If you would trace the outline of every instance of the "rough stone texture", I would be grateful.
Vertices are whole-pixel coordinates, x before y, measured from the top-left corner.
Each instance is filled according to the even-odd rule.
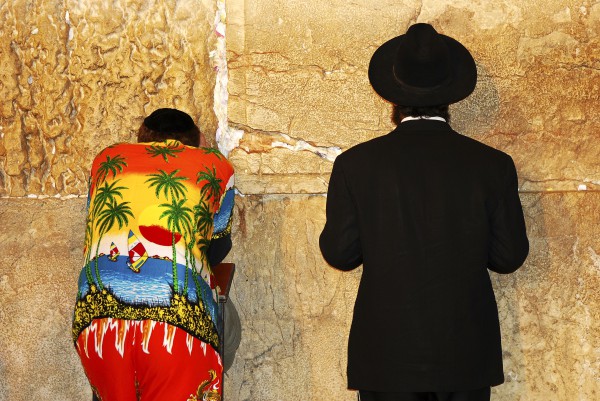
[[[317,238],[324,222],[325,193],[332,161],[341,150],[391,130],[390,106],[373,94],[366,75],[369,58],[379,44],[404,30],[413,22],[430,22],[443,33],[459,38],[475,54],[480,78],[474,95],[451,108],[455,130],[509,152],[517,162],[532,251],[523,269],[510,276],[493,275],[502,321],[507,383],[493,390],[493,401],[594,401],[600,398],[599,306],[600,242],[600,137],[600,38],[600,3],[584,0],[522,1],[512,0],[464,0],[302,1],[227,0],[227,38],[229,78],[229,125],[244,134],[229,156],[237,168],[238,190],[233,253],[227,258],[238,266],[231,296],[238,307],[243,326],[242,344],[225,383],[226,401],[355,400],[355,394],[345,389],[346,341],[360,270],[344,274],[328,267],[319,256]],[[68,334],[81,253],[87,172],[95,150],[111,143],[132,138],[143,116],[158,106],[178,106],[193,114],[212,140],[217,121],[213,112],[215,11],[222,4],[216,0],[10,1],[0,2],[0,161],[0,228],[0,401],[51,400],[90,400],[90,393]],[[574,192],[583,184],[588,191]]]
[[[525,209],[531,248],[530,255],[524,267],[514,275],[496,276],[495,286],[503,332],[506,384],[496,389],[497,400],[596,400],[600,398],[600,350],[598,346],[600,327],[600,228],[596,219],[600,214],[600,192],[587,193],[574,193],[528,194],[522,197]]]
[[[265,143],[277,141],[283,135],[321,147],[339,146],[344,149],[390,130],[390,107],[376,96],[369,85],[366,72],[371,55],[378,45],[404,31],[413,22],[430,22],[441,32],[460,39],[472,52],[478,64],[480,79],[475,93],[467,100],[452,107],[454,128],[513,155],[519,169],[524,190],[576,190],[581,184],[592,190],[600,185],[600,152],[597,145],[600,138],[598,105],[600,74],[599,46],[600,6],[589,2],[565,0],[520,2],[516,1],[396,1],[362,1],[296,2],[253,0],[229,0],[228,41],[230,80],[230,120],[248,133],[232,156],[241,159],[255,152],[266,152]],[[245,193],[280,193],[286,190],[297,191],[293,185],[280,186],[281,181],[305,182],[298,192],[321,187],[319,157],[306,157],[300,162],[289,162],[286,172],[265,174],[261,177],[267,184],[257,185],[255,173],[239,175],[239,189]],[[313,166],[312,178],[301,170]]]
[[[229,259],[236,262],[238,268],[231,293],[243,324],[242,342],[233,366],[225,378],[227,400],[355,400],[354,392],[345,390],[346,341],[360,270],[344,273],[328,267],[318,255],[317,238],[324,221],[323,211],[325,198],[321,196],[290,195],[241,197],[237,199],[234,250]],[[596,345],[600,328],[600,281],[600,228],[592,216],[600,216],[600,192],[576,193],[531,193],[523,196],[532,251],[524,267],[512,276],[492,275],[501,312],[507,384],[494,389],[494,401],[580,400],[591,401],[599,397],[600,356]],[[69,336],[72,305],[76,292],[76,278],[81,262],[82,232],[79,228],[84,216],[85,201],[81,199],[62,200],[0,199],[0,368],[0,400],[18,401],[32,399],[90,400],[90,393]]]
[[[347,335],[361,269],[348,273],[337,271],[327,266],[319,256],[317,240],[324,221],[323,212],[325,197],[290,195],[286,196],[255,196],[238,199],[234,259],[238,268],[233,287],[233,299],[240,312],[243,328],[242,343],[233,367],[226,377],[226,391],[231,400],[356,400],[356,393],[346,390],[345,373]],[[600,329],[600,228],[593,216],[600,216],[600,192],[581,193],[530,193],[522,197],[532,249],[526,264],[516,274],[503,276],[491,273],[499,306],[503,336],[506,384],[493,389],[493,401],[550,401],[597,400],[600,396],[600,353],[597,346]]]
[[[88,171],[91,161],[90,154],[109,144],[133,139],[144,116],[160,107],[178,107],[190,113],[197,121],[201,129],[213,136],[217,123],[212,109],[215,78],[209,57],[214,37],[212,32],[215,15],[215,2],[211,0],[84,1],[11,0],[0,3],[0,86],[0,195],[21,196],[29,194],[64,195],[86,193]]]
[[[430,22],[443,33],[457,37],[471,50],[478,64],[479,82],[473,96],[451,107],[452,123],[456,130],[512,154],[518,168],[532,246],[531,255],[523,269],[513,276],[493,276],[501,312],[505,350],[507,384],[494,390],[493,400],[596,400],[600,391],[600,355],[598,351],[598,231],[600,167],[599,67],[597,30],[600,26],[600,5],[566,0],[522,2],[512,1],[364,1],[296,2],[251,0],[229,0],[228,9],[229,124],[245,132],[238,147],[230,155],[237,168],[237,186],[242,194],[257,194],[240,200],[235,257],[239,267],[234,293],[242,303],[245,328],[240,357],[229,374],[228,383],[239,400],[319,399],[354,400],[355,394],[345,390],[345,349],[347,332],[359,272],[344,274],[329,270],[314,254],[323,212],[324,199],[299,194],[324,194],[332,160],[339,151],[391,130],[390,107],[373,93],[366,75],[369,58],[377,46],[417,22]],[[281,338],[290,333],[294,346],[291,350]],[[283,225],[292,225],[289,238],[284,236]],[[324,311],[314,316],[305,306]],[[281,380],[295,383],[283,387]],[[331,286],[320,287],[325,279]]]
[[[234,241],[236,245],[231,258],[238,264],[233,289],[233,300],[241,316],[243,329],[241,345],[235,361],[225,380],[227,400],[342,400],[345,394],[345,338],[353,305],[358,275],[354,273],[343,275],[328,267],[321,258],[316,240],[324,222],[323,210],[325,198],[321,196],[291,196],[248,197],[238,199]]]
[[[31,399],[48,400],[91,400],[91,393],[73,344],[70,332],[73,307],[77,289],[77,279],[82,260],[83,233],[80,227],[85,219],[85,199],[60,200],[14,199],[1,199],[0,207],[0,401],[23,401]]]

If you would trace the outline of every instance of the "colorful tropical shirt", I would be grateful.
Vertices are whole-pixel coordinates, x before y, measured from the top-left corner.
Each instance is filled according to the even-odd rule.
[[[160,142],[113,145],[100,152],[93,162],[90,183],[84,252],[85,264],[80,273],[72,333],[75,341],[81,331],[89,325],[93,319],[108,317],[133,320],[152,320],[169,323],[180,328],[217,349],[219,341],[216,326],[216,296],[207,259],[207,251],[212,238],[230,233],[233,207],[233,167],[217,149],[187,147],[176,140]]]

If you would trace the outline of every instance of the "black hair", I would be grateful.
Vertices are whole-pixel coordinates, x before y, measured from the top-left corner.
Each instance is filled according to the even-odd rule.
[[[185,145],[197,147],[200,145],[200,137],[201,133],[191,117],[186,113],[177,109],[167,108],[162,108],[156,110],[145,119],[138,132],[138,142],[144,142],[163,141],[168,139],[172,139],[180,141]]]

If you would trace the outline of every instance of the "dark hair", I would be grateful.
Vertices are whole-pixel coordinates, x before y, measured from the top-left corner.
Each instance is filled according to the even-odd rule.
[[[191,117],[186,113],[176,109],[163,108],[155,111],[147,117],[145,119],[138,132],[138,142],[145,142],[164,141],[168,139],[178,140],[185,145],[197,147],[200,145],[200,137],[201,133]]]
[[[401,121],[404,117],[418,117],[422,116],[435,117],[440,117],[444,118],[448,122],[450,122],[449,106],[447,105],[436,106],[418,107],[406,106],[398,105],[394,105],[392,116],[392,120],[394,124],[399,125]]]

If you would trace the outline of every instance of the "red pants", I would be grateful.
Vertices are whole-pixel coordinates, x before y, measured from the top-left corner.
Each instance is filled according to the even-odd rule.
[[[77,338],[76,346],[86,374],[94,392],[101,401],[192,401],[201,400],[220,401],[222,390],[222,362],[220,356],[212,347],[174,326],[164,323],[147,320],[137,321],[106,318],[94,320]]]

